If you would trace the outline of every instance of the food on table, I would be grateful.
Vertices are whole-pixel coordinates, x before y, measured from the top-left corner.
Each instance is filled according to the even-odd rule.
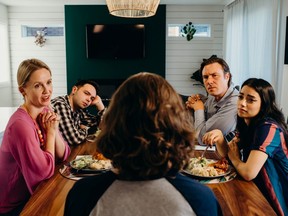
[[[87,155],[73,161],[71,163],[72,168],[80,170],[83,169],[102,170],[111,169],[112,167],[111,161],[105,158],[102,154],[98,153],[93,155]]]
[[[97,152],[95,153],[94,153],[92,157],[95,159],[100,160],[109,160],[103,156],[104,155],[98,152]]]
[[[225,158],[222,158],[222,159],[216,162],[209,164],[209,166],[213,166],[217,171],[219,174],[226,173],[229,167],[228,162]]]
[[[189,162],[188,166],[186,170],[190,172],[193,175],[199,176],[208,177],[218,176],[226,173],[228,169],[228,162],[225,158],[220,160],[220,161],[215,162],[214,160],[211,160],[204,157],[204,158],[199,157],[197,158],[191,158]]]
[[[106,169],[111,169],[111,162],[108,160],[94,160],[90,165],[89,163],[89,168],[97,170]]]

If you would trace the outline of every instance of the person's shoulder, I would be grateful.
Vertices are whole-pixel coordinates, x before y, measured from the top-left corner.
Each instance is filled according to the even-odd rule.
[[[260,142],[258,143],[262,143],[272,134],[274,134],[274,138],[279,136],[275,136],[274,132],[277,134],[282,132],[287,133],[284,130],[277,121],[272,118],[266,117],[256,122],[253,128],[254,128],[255,132],[254,132],[256,139]],[[273,139],[272,137],[269,138]],[[274,133],[271,133],[272,132]]]
[[[113,172],[109,171],[108,172],[98,175],[84,178],[77,181],[69,192],[66,199],[65,211],[64,215],[89,215],[90,212],[107,189],[116,179],[116,175]]]
[[[190,177],[178,173],[176,176],[176,178],[168,179],[167,180],[172,184],[180,191],[194,191],[195,193],[200,194],[204,197],[214,197],[214,195],[211,189],[205,185],[202,184],[195,180],[190,178]]]
[[[52,99],[51,100],[51,104],[54,105],[58,103],[67,103],[68,97],[68,95],[63,95],[65,96],[58,96]]]
[[[228,89],[225,96],[224,97],[224,103],[226,104],[230,104],[234,106],[236,104],[237,104],[239,93],[238,89],[236,88],[232,85],[228,88]]]
[[[115,180],[116,176],[113,172],[109,171],[108,172],[93,176],[89,177],[83,178],[77,181],[69,192],[69,197],[73,199],[73,198],[85,196],[85,194],[90,194],[94,196],[100,197],[106,190]]]
[[[228,88],[227,92],[227,96],[231,98],[233,98],[238,97],[239,93],[239,89],[236,85],[235,87],[234,84],[230,84],[232,85]]]
[[[205,214],[206,215],[221,215],[221,209],[217,200],[213,192],[210,188],[187,176],[178,173],[175,178],[169,178],[167,179],[185,198],[190,204],[193,209],[196,213],[196,214],[200,213],[200,212]],[[207,209],[207,206],[211,207]]]
[[[34,123],[30,116],[24,110],[20,108],[18,108],[12,115],[9,120],[6,128],[13,128],[13,131],[16,132],[17,136],[28,136],[26,135],[33,131],[34,131]]]
[[[74,190],[84,191],[88,191],[99,190],[99,187],[110,186],[112,183],[116,178],[115,174],[113,172],[109,171],[110,172],[102,173],[101,175],[97,175],[85,178],[82,179],[76,182],[74,186],[73,185]]]
[[[238,96],[240,91],[239,92],[239,88],[236,86],[232,86],[232,95],[234,96]]]
[[[32,120],[30,116],[28,115],[26,111],[21,108],[18,108],[12,115],[10,118],[10,121],[14,123],[22,125],[25,124],[30,121],[31,123],[32,121]]]
[[[272,118],[268,117],[266,117],[262,119],[258,121],[258,122],[256,126],[256,127],[261,128],[270,128],[272,127],[277,128],[281,128],[281,127],[277,121]]]

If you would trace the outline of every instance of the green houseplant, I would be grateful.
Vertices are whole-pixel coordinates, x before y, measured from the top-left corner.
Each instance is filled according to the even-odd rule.
[[[181,33],[182,37],[186,37],[187,41],[189,41],[193,39],[193,35],[196,33],[196,29],[193,24],[194,23],[190,22],[189,23],[182,27],[181,29]]]

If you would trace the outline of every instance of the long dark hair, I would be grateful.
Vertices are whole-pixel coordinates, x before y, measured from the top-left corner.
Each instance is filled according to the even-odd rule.
[[[113,95],[108,108],[103,118],[100,134],[96,141],[98,151],[102,153],[105,157],[111,159],[114,167],[119,170],[119,178],[131,180],[140,179],[151,179],[166,176],[172,170],[179,170],[184,166],[183,161],[188,161],[190,152],[192,152],[194,139],[194,131],[191,116],[182,102],[180,97],[168,82],[162,77],[152,73],[143,72],[134,75],[127,79],[117,90]]]
[[[261,100],[261,105],[259,113],[253,118],[251,120],[249,127],[251,129],[253,128],[261,122],[267,120],[268,118],[273,120],[283,131],[287,145],[288,136],[287,133],[287,124],[285,123],[285,119],[284,115],[280,109],[278,107],[276,103],[276,98],[274,90],[270,83],[263,79],[253,78],[249,78],[242,84],[241,89],[245,86],[249,86],[249,87],[254,89],[259,95]],[[243,119],[238,117],[237,126],[241,136],[241,131],[242,129],[247,128]],[[254,131],[252,130],[248,130],[249,132]]]

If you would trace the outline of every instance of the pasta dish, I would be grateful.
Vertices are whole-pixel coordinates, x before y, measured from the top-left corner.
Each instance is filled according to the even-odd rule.
[[[193,175],[198,176],[208,177],[212,177],[214,176],[216,177],[224,174],[227,172],[229,165],[228,166],[228,161],[224,158],[218,161],[213,160],[205,158],[201,158],[200,157],[196,158],[191,158],[187,167],[186,170]]]

